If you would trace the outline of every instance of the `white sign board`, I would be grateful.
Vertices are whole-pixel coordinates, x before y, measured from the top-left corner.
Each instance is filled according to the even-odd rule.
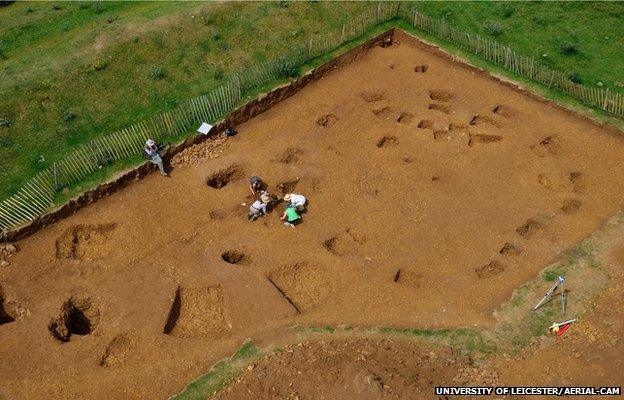
[[[204,135],[206,135],[209,133],[213,126],[205,122],[203,122],[197,131],[198,132]]]

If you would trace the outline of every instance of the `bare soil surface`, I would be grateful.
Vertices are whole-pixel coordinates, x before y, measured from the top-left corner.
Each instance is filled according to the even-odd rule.
[[[517,92],[484,74],[405,41],[386,48],[374,48],[347,67],[341,68],[238,128],[239,134],[229,140],[218,158],[177,165],[170,180],[154,174],[21,241],[8,267],[0,269],[0,283],[5,303],[0,331],[0,398],[68,398],[115,399],[163,398],[174,394],[224,356],[230,354],[247,338],[262,338],[281,326],[350,324],[359,326],[490,327],[496,322],[492,313],[518,287],[599,227],[621,207],[624,184],[624,141],[582,118]],[[278,218],[282,205],[254,223],[245,218],[250,202],[247,178],[260,174],[274,195],[292,191],[308,196],[309,208],[296,230],[284,226]],[[227,261],[224,252],[241,252],[244,263]],[[425,362],[418,354],[412,363]]]
[[[277,354],[273,354],[250,366],[232,385],[218,393],[213,399],[355,399],[369,400],[380,399],[432,399],[435,386],[448,385],[469,385],[490,386],[498,384],[497,374],[482,368],[474,374],[473,362],[468,357],[455,355],[450,348],[431,350],[422,349],[412,342],[378,338],[366,339],[318,341],[301,343],[288,348]]]
[[[624,302],[624,247],[621,238],[624,233],[624,224],[620,221],[619,225],[599,239],[606,251],[596,259],[608,274],[610,283],[606,290],[593,300],[587,313],[582,315],[562,337],[545,335],[534,339],[531,345],[512,355],[503,352],[487,355],[474,352],[469,356],[463,356],[455,349],[445,347],[423,350],[423,345],[403,336],[386,339],[356,337],[361,334],[340,332],[324,335],[324,341],[313,335],[313,340],[298,343],[253,363],[214,398],[236,400],[260,398],[267,399],[343,399],[362,398],[435,399],[434,386],[582,386],[586,387],[621,386],[624,360],[624,345],[621,334],[624,324],[621,307]],[[527,397],[507,396],[506,398],[553,398],[535,396]],[[575,296],[575,285],[571,284],[571,297]]]

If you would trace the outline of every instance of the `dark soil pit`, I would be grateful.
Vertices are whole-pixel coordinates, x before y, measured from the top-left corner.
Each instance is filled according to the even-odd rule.
[[[501,116],[505,118],[511,118],[515,116],[517,114],[515,110],[508,106],[504,105],[498,105],[494,107],[493,112],[494,113]]]
[[[561,210],[566,214],[571,215],[577,213],[580,208],[582,204],[582,202],[578,200],[574,199],[565,199],[563,203]]]
[[[585,177],[581,172],[572,172],[569,176],[570,181],[573,186],[573,191],[574,193],[583,194],[587,192],[587,187]]]
[[[278,191],[283,195],[290,193],[295,189],[300,180],[299,178],[296,178],[282,182],[277,185]]]
[[[322,303],[333,289],[333,282],[332,275],[325,267],[315,264],[307,262],[300,262],[293,265],[283,267],[269,274],[268,279],[293,306],[299,312],[306,312]]]
[[[227,336],[231,329],[225,298],[225,293],[222,287],[219,285],[207,287],[178,287],[164,329],[164,334],[185,338],[190,337],[204,337],[215,339]]]
[[[48,325],[48,329],[55,338],[62,342],[69,342],[73,335],[85,336],[90,334],[97,328],[100,318],[100,313],[98,308],[94,305],[89,297],[85,296],[73,296],[62,305],[58,317],[52,319]]]
[[[469,139],[468,144],[471,148],[472,147],[476,144],[486,144],[493,143],[501,141],[504,137],[497,135],[475,134],[469,134]]]
[[[406,164],[410,164],[414,161],[413,160],[412,158],[408,156],[404,156],[402,159],[402,161]]]
[[[332,113],[329,113],[318,118],[316,122],[318,126],[325,127],[331,127],[335,125],[338,120],[336,116]]]
[[[244,177],[244,172],[242,167],[238,165],[231,165],[231,166],[216,172],[209,176],[206,180],[206,184],[210,187],[217,189],[221,189],[229,184],[239,180]]]
[[[286,149],[276,160],[276,161],[284,164],[288,164],[293,163],[299,161],[299,157],[302,153],[303,155],[303,150],[296,148],[291,148],[293,147]]]
[[[502,273],[505,269],[501,263],[497,261],[492,261],[480,267],[475,270],[479,278],[488,278],[493,277]]]
[[[127,334],[120,334],[115,336],[108,345],[104,353],[100,359],[99,365],[106,368],[122,366],[128,358],[135,343],[131,336]]]
[[[0,325],[3,325],[7,323],[14,322],[16,318],[13,311],[5,304],[6,298],[2,286],[0,286]]]
[[[534,153],[540,157],[544,157],[548,155],[556,155],[561,154],[563,150],[561,138],[557,135],[552,135],[542,140],[539,144],[530,146]]]
[[[398,139],[396,136],[388,135],[384,136],[377,141],[376,146],[379,148],[381,148],[389,146],[398,145]]]
[[[382,92],[365,92],[360,94],[360,95],[364,100],[365,102],[370,103],[380,101],[385,99],[384,93]]]
[[[423,282],[423,275],[410,270],[404,269],[398,269],[393,278],[394,282],[404,285],[416,288],[421,287]]]
[[[518,247],[511,243],[507,242],[506,242],[503,247],[498,251],[501,255],[510,256],[514,256],[519,255],[523,252]]]
[[[433,103],[428,106],[428,109],[442,112],[446,114],[448,114],[451,112],[451,108],[447,105],[445,104],[441,104]]]
[[[426,119],[425,120],[421,120],[417,126],[418,128],[425,129],[429,129],[433,128],[434,124],[433,121]]]
[[[106,245],[116,227],[115,223],[108,224],[90,225],[78,225],[68,228],[63,235],[56,240],[56,257],[59,259],[90,259],[102,256],[111,251]]]
[[[398,123],[406,124],[411,122],[413,120],[414,116],[414,115],[408,112],[401,112],[397,120]]]
[[[517,228],[516,231],[520,236],[527,239],[530,238],[542,230],[544,226],[543,223],[535,219],[531,218],[523,225]]]
[[[429,67],[427,66],[429,65],[417,65],[416,67],[415,65],[414,71],[417,73],[426,73]]]
[[[236,250],[229,250],[222,253],[222,259],[226,262],[230,264],[239,264],[243,265],[247,263],[249,261],[249,257],[244,253]]]
[[[492,118],[488,116],[485,116],[477,115],[473,117],[469,123],[469,125],[477,126],[478,125],[489,125],[497,127],[501,127],[501,123]]]
[[[429,96],[431,100],[438,101],[447,102],[451,100],[454,96],[451,92],[444,90],[432,90],[429,92]]]

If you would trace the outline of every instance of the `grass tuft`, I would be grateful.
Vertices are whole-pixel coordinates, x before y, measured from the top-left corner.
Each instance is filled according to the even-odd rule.
[[[148,75],[151,80],[160,80],[165,78],[166,77],[166,73],[162,67],[158,66],[154,66],[149,70]]]

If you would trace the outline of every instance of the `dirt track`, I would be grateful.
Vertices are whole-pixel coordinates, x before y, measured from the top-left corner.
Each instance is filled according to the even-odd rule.
[[[223,356],[231,353],[246,337],[264,337],[277,328],[298,323],[437,327],[492,326],[492,312],[520,285],[597,228],[620,208],[624,180],[624,141],[583,119],[537,101],[468,68],[402,40],[399,45],[371,50],[351,65],[334,72],[265,113],[238,127],[240,134],[229,140],[220,158],[175,169],[170,180],[153,175],[20,242],[21,251],[11,258],[11,267],[0,270],[3,298],[13,299],[29,312],[0,327],[0,398],[50,397],[55,398],[162,398],[173,394]],[[249,202],[246,177],[255,174],[262,176],[275,194],[281,182],[295,182],[293,191],[307,195],[311,202],[303,224],[293,231],[278,221],[279,209],[253,224],[244,218]],[[229,172],[229,179],[217,179],[220,189],[209,187],[206,180],[223,170]],[[241,262],[231,265],[221,257],[226,252],[243,254]],[[53,322],[67,330],[54,337],[48,327]]]

